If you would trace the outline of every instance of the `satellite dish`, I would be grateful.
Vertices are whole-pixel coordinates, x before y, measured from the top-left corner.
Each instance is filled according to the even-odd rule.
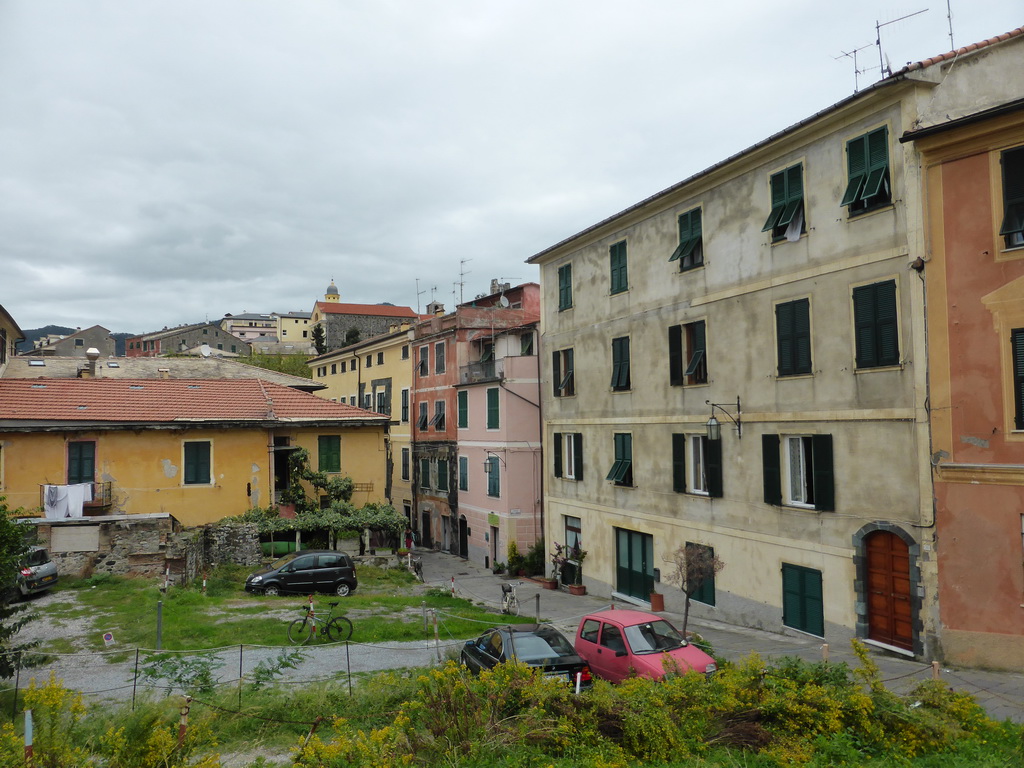
[[[498,302],[502,307],[507,308],[509,307],[510,303],[507,297],[503,293],[499,298]]]
[[[211,356],[211,347],[207,344],[203,344],[200,348],[200,353],[204,358]]]

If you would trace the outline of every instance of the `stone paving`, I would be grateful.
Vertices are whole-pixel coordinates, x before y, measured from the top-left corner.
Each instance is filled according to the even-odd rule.
[[[729,659],[737,659],[756,651],[763,657],[796,656],[809,661],[822,660],[822,640],[809,636],[795,637],[690,617],[689,629],[709,639],[718,654]],[[1024,674],[940,667],[940,675],[952,688],[972,694],[994,719],[1024,723]],[[500,584],[508,578],[497,575],[477,564],[448,554],[418,550],[415,555],[422,558],[424,579],[429,584],[445,588],[454,588],[457,595],[473,600],[498,605],[501,599]],[[548,620],[571,638],[581,617],[588,613],[610,607],[612,599],[588,595],[574,596],[560,590],[548,590],[527,579],[516,579],[523,584],[517,589],[522,615],[537,615],[544,620]],[[931,665],[872,649],[872,659],[878,664],[883,678],[892,690],[903,693],[918,682],[932,677]],[[857,662],[848,643],[837,643],[829,647],[829,660],[856,666]],[[680,614],[666,611],[659,613],[679,626],[682,618]]]

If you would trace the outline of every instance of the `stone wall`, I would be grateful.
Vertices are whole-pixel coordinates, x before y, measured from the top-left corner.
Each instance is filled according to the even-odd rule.
[[[62,575],[81,578],[100,573],[160,577],[168,573],[172,583],[187,583],[202,576],[207,569],[226,563],[257,566],[262,561],[258,535],[253,525],[224,526],[210,525],[186,530],[170,515],[121,515],[105,518],[86,518],[62,521],[36,520],[38,543],[48,548]]]

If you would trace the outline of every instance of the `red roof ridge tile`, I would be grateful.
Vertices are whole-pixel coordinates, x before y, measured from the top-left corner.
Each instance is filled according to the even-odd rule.
[[[915,62],[910,63],[900,70],[892,74],[891,77],[897,77],[912,71],[923,69],[938,63],[949,60],[968,53],[985,48],[1024,34],[1024,27],[1019,27],[1008,32],[997,35],[984,40],[972,43],[950,51]]]

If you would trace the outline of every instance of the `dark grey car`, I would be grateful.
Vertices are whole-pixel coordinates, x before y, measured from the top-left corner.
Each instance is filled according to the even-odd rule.
[[[16,576],[16,584],[11,586],[8,591],[10,598],[24,597],[46,591],[57,583],[59,574],[57,566],[45,548],[33,545],[26,553]]]
[[[270,565],[256,571],[246,579],[245,590],[249,592],[277,595],[286,593],[309,594],[316,592],[332,593],[341,596],[347,596],[357,588],[357,580],[354,562],[348,554],[330,550],[303,550],[286,555]]]

